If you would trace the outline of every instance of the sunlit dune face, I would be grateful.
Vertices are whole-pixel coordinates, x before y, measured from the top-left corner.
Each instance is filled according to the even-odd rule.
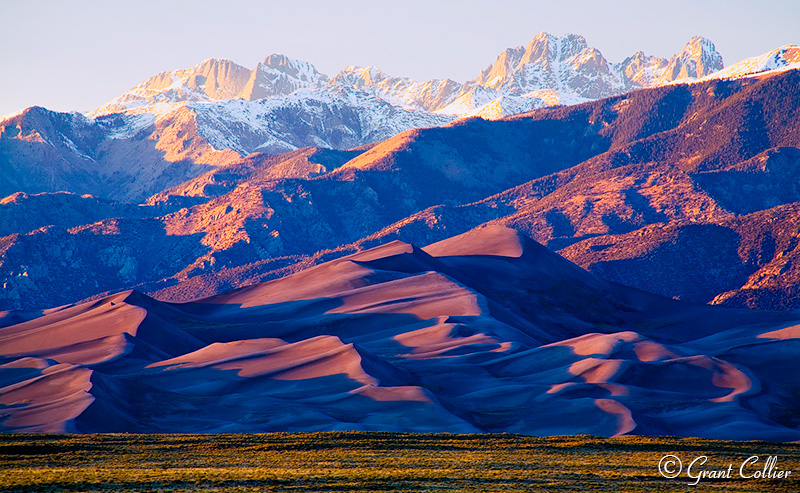
[[[660,361],[680,357],[664,346],[655,342],[647,340],[642,340],[640,341],[636,341],[633,345],[635,354],[640,361],[649,362]]]
[[[351,344],[335,347],[313,357],[305,360],[296,354],[285,354],[276,361],[272,360],[268,362],[270,370],[275,371],[274,378],[281,380],[302,380],[342,374],[353,380],[368,385],[378,385],[377,381],[363,370],[360,357]],[[246,377],[256,375],[264,370],[263,366],[250,369],[245,367],[239,374]]]
[[[619,436],[627,434],[635,428],[636,424],[629,409],[621,403],[611,399],[596,399],[595,403],[599,408],[608,413],[617,417],[617,428],[615,432],[612,436]]]
[[[757,338],[766,339],[775,339],[779,340],[794,339],[800,339],[800,325],[793,325],[791,326],[757,335]]]
[[[513,229],[502,226],[488,226],[488,227],[476,230],[427,246],[423,250],[434,257],[443,256],[474,255],[487,255],[517,258],[524,254],[524,246],[520,233]]]
[[[587,358],[579,360],[571,365],[568,370],[570,374],[580,377],[585,382],[604,389],[609,392],[611,396],[625,396],[630,394],[629,389],[623,385],[618,384],[613,382],[614,379],[624,368],[622,360],[610,359]],[[575,384],[575,382],[568,382],[564,383],[551,385],[547,393],[557,393]]]
[[[363,287],[349,292],[342,296],[342,305],[329,311],[329,313],[398,313],[411,314],[423,320],[443,315],[456,316],[476,316],[484,313],[477,296],[474,292],[453,282],[441,274],[431,272],[415,276]]]
[[[569,372],[574,375],[579,375],[588,383],[606,383],[613,379],[616,374],[620,371],[622,364],[622,360],[611,360],[592,358],[588,358],[577,361],[569,367]]]
[[[573,386],[577,384],[574,382],[564,382],[562,383],[554,384],[550,386],[550,387],[547,391],[548,394],[552,394],[557,393],[563,390]]]
[[[145,309],[117,300],[108,299],[100,305],[80,305],[66,310],[62,313],[56,313],[11,327],[0,331],[0,354],[13,355],[32,353],[40,354],[44,351],[57,349],[61,352],[70,352],[69,347],[92,341],[99,341],[96,350],[103,351],[100,346],[111,352],[118,351],[122,343],[119,337],[124,333],[136,336],[139,326],[147,314]],[[74,348],[75,352],[90,350],[89,345]]]
[[[425,393],[422,388],[414,386],[387,387],[383,387],[372,385],[366,385],[353,391],[352,393],[368,397],[375,401],[387,402],[390,401],[401,401],[431,403],[430,399]]]
[[[571,348],[574,353],[581,356],[602,355],[608,356],[613,354],[631,349],[638,360],[644,362],[661,361],[681,357],[663,345],[644,338],[634,332],[627,331],[610,334],[588,334],[564,341],[551,344],[551,346]]]
[[[334,298],[338,295],[371,283],[371,276],[374,271],[355,262],[343,260],[319,266],[279,280],[225,294],[209,299],[208,303],[238,305],[242,308],[248,308],[272,304],[322,298]]]
[[[290,344],[277,339],[262,339],[247,341],[247,344],[233,343],[218,343],[195,352],[176,358],[149,365],[148,368],[163,367],[168,371],[181,369],[208,368],[220,370],[235,370],[240,378],[251,378],[265,376],[279,380],[302,380],[335,375],[345,375],[352,380],[368,385],[377,385],[377,381],[366,373],[361,366],[361,357],[351,344],[344,344],[339,338],[331,336],[320,336]]]
[[[11,368],[22,369],[43,369],[48,367],[49,365],[46,361],[40,358],[30,357],[24,357],[9,362],[4,364],[0,365],[0,369],[7,369]]]
[[[501,342],[497,348],[490,350],[493,352],[503,352],[511,350],[513,348],[513,344],[510,342]]]
[[[446,317],[441,317],[439,323],[432,326],[396,335],[393,339],[404,346],[412,348],[411,354],[405,356],[410,359],[419,359],[446,356],[449,351],[473,345],[497,345],[490,351],[497,352],[507,351],[513,346],[507,342],[502,343],[487,335],[479,333],[461,337],[452,335],[457,328],[457,324],[441,322]]]
[[[397,255],[410,254],[414,252],[414,247],[410,244],[398,241],[394,241],[348,257],[349,260],[361,262],[366,262],[378,259],[381,259]]]
[[[274,338],[257,339],[237,341],[228,343],[215,343],[188,354],[148,365],[147,368],[168,367],[167,369],[192,368],[224,362],[233,359],[256,355],[278,348],[287,344],[284,340]]]
[[[722,360],[702,355],[676,359],[672,361],[681,364],[686,364],[701,368],[710,373],[702,373],[698,375],[698,381],[702,382],[710,376],[711,384],[716,387],[732,390],[729,394],[720,397],[708,399],[711,402],[731,402],[739,395],[746,393],[753,388],[753,382],[740,370],[734,365]]]
[[[450,336],[456,324],[450,323],[445,323],[446,317],[439,317],[438,323],[432,326],[399,334],[393,337],[394,340],[405,346],[413,348],[419,348],[431,344],[436,344],[452,340]]]
[[[552,346],[558,346],[569,347],[577,355],[585,356],[592,355],[609,355],[625,343],[629,342],[638,341],[641,339],[639,335],[633,332],[620,332],[613,334],[588,334],[565,341],[552,344]]]
[[[85,411],[95,398],[88,392],[92,389],[91,376],[92,370],[67,364],[58,364],[43,368],[39,374],[10,386],[4,387],[0,393],[0,406],[5,408],[4,413],[7,417],[0,422],[3,427],[17,429],[24,432],[53,433],[75,432],[69,428],[71,421]]]
[[[132,349],[133,345],[129,343],[124,334],[119,334],[57,348],[40,353],[41,355],[63,363],[67,363],[87,365],[91,365],[109,361],[125,354]]]
[[[711,402],[729,402],[734,401],[737,396],[745,393],[752,389],[753,383],[744,373],[733,365],[725,362],[720,361],[712,376],[712,384],[718,387],[731,389],[730,393],[722,397],[711,399]]]

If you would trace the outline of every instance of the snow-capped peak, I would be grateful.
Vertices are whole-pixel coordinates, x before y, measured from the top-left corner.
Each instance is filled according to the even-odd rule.
[[[267,67],[273,71],[284,74],[288,76],[307,83],[311,86],[318,86],[322,84],[327,83],[328,77],[317,70],[311,63],[303,61],[292,59],[282,54],[272,54],[259,64],[262,68]]]
[[[251,72],[248,80],[238,96],[248,100],[256,100],[279,95],[287,95],[299,89],[315,89],[324,87],[328,81],[328,77],[320,72],[310,63],[289,58],[281,54],[271,54]]]
[[[571,33],[560,37],[543,32],[538,34],[524,47],[510,48],[501,53],[493,64],[483,71],[474,81],[477,85],[505,92],[524,94],[539,90],[546,90],[571,93],[580,98],[596,98],[621,92],[623,85],[613,73],[608,63],[599,51],[589,46],[584,37]]]
[[[350,65],[346,67],[331,80],[329,87],[333,90],[354,90],[366,92],[393,104],[407,109],[414,110],[436,111],[451,103],[458,95],[463,85],[448,79],[435,79],[424,82],[419,82],[409,78],[401,77],[392,77],[384,73],[378,68],[374,66],[362,67]]]
[[[133,110],[143,106],[171,104],[202,101],[225,100],[240,98],[251,100],[278,95],[289,94],[300,88],[320,88],[326,86],[328,77],[318,72],[314,66],[307,62],[295,60],[279,54],[272,54],[257,66],[253,71],[226,59],[208,58],[192,68],[160,73],[146,80],[108,103],[93,111],[88,115],[95,116]]]
[[[711,79],[723,79],[744,77],[750,75],[758,74],[773,70],[800,69],[800,47],[793,45],[786,45],[762,55],[745,59],[726,68],[713,73],[705,77],[704,80]]]
[[[723,60],[712,42],[702,36],[695,36],[686,44],[680,52],[672,57],[663,71],[661,77],[657,80],[656,85],[662,85],[681,80],[696,80],[723,68]]]
[[[372,66],[362,67],[351,65],[346,67],[335,76],[331,81],[332,85],[355,87],[362,87],[375,85],[387,78],[378,67]]]
[[[561,37],[555,36],[548,33],[542,32],[532,39],[526,48],[522,63],[541,62],[558,60],[563,61],[576,55],[588,48],[588,44],[583,36],[569,33]]]

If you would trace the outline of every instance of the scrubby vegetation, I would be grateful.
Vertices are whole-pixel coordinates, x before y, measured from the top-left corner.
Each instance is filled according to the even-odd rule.
[[[326,433],[243,435],[0,435],[0,491],[84,491],[368,491],[372,492],[463,491],[737,491],[778,491],[795,492],[800,490],[800,445],[763,442],[730,442],[690,439],[632,437],[604,439],[583,436],[538,438],[516,435],[469,435],[340,432]],[[665,454],[674,454],[685,461],[707,454],[710,466],[721,468],[732,462],[735,470],[744,459],[753,455],[778,457],[778,468],[795,472],[787,479],[705,479],[697,486],[689,486],[691,479],[684,475],[669,481],[658,474],[658,462]]]

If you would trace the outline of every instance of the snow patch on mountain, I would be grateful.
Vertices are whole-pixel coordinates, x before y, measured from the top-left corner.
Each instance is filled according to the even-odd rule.
[[[407,109],[434,111],[438,110],[451,103],[458,95],[463,85],[449,79],[435,79],[424,82],[420,82],[404,77],[393,77],[386,75],[377,67],[366,67],[348,66],[336,75],[330,82],[331,86],[351,89],[366,92],[382,99],[394,105],[401,106]]]
[[[178,103],[186,101],[207,100],[208,98],[204,93],[193,88],[189,87],[189,81],[194,71],[190,69],[159,74],[149,79],[116,98],[88,113],[87,116],[96,117],[116,113],[130,112],[136,114],[144,113],[159,114],[164,114],[164,110],[171,111],[170,103]]]
[[[410,128],[440,126],[451,122],[452,118],[423,111],[409,110],[398,107],[364,92],[343,90],[338,91],[301,89],[286,96],[253,101],[237,100],[189,103],[189,107],[195,111],[201,135],[216,149],[233,149],[243,155],[253,152],[277,153],[312,145],[321,147],[343,149],[385,139]]]

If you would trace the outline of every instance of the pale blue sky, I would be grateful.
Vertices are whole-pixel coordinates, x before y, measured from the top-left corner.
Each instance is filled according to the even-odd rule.
[[[347,65],[377,65],[387,74],[421,79],[450,78],[460,82],[477,76],[504,48],[525,44],[539,31],[560,35],[569,32],[581,34],[610,61],[617,62],[638,50],[665,58],[678,51],[694,34],[711,38],[727,64],[768,51],[784,44],[800,44],[800,0],[769,0],[549,1],[495,0],[448,2],[431,0],[392,1],[199,1],[139,0],[80,1],[0,0],[0,116],[35,104],[59,111],[86,111],[100,105],[152,75],[163,71],[190,67],[209,57],[227,58],[250,68],[273,52],[308,61],[330,76]]]

